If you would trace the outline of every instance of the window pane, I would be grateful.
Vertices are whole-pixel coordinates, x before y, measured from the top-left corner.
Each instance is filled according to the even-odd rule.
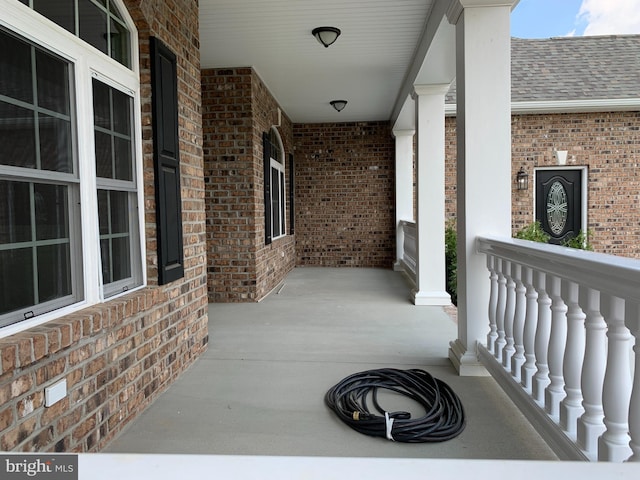
[[[0,270],[0,276],[2,287],[0,290],[0,315],[33,305],[35,301],[34,296],[33,267],[32,248],[22,248],[13,250],[0,250],[0,264],[2,267]]]
[[[98,190],[101,243],[101,251],[104,285],[132,277],[132,269],[130,217],[130,198],[131,194],[127,192]]]
[[[60,185],[35,184],[34,189],[35,211],[37,240],[64,239],[69,240],[68,203],[67,193],[68,187]]]
[[[74,7],[74,0],[34,0],[33,5],[33,9],[41,13],[41,14],[67,30],[75,34]]]
[[[0,157],[0,164],[5,165],[29,168],[35,168],[36,164],[35,144],[34,111],[0,101],[0,118],[2,121],[0,124]],[[0,73],[0,77],[4,74]]]
[[[109,232],[109,192],[105,190],[98,190],[98,205],[99,225],[99,229],[100,235],[107,235]]]
[[[279,199],[280,205],[280,218],[281,226],[280,230],[283,235],[286,233],[285,226],[285,203],[284,184],[285,186],[284,179],[284,173],[280,171],[279,177],[280,175],[280,195]]]
[[[33,103],[33,91],[31,58],[31,46],[24,42],[4,32],[0,31],[0,62],[0,94],[29,103]]]
[[[94,79],[92,83],[93,89],[94,122],[95,126],[107,129],[111,129],[111,114],[109,92],[109,87],[100,81]]]
[[[89,0],[78,0],[79,28],[79,37],[92,45],[104,53],[108,53],[107,46],[107,23],[106,12],[103,11]]]
[[[70,249],[68,243],[42,246],[37,248],[39,303],[42,303],[72,294],[71,283]]]
[[[32,239],[31,228],[31,206],[29,188],[29,183],[4,181],[0,181],[0,244],[11,244],[28,241]],[[4,264],[1,262],[3,272],[5,271]]]
[[[115,146],[115,166],[116,170],[115,179],[131,181],[133,177],[132,170],[132,146],[130,141],[118,137],[114,138]]]
[[[120,91],[111,88],[113,99],[113,122],[114,120],[113,130],[116,132],[127,135],[131,134],[131,97]]]
[[[113,281],[125,279],[131,276],[131,264],[130,257],[129,238],[126,237],[113,238],[112,250],[113,260]]]
[[[108,285],[106,284],[112,283],[111,262],[110,239],[102,239],[100,242],[101,252],[102,268],[103,284]]]
[[[119,192],[114,191],[110,192],[111,230],[111,234],[122,233],[129,233],[129,217],[128,196],[128,192]]]
[[[94,120],[96,128],[96,165],[98,177],[129,181],[133,180],[132,125],[131,121],[132,109],[132,100],[130,96],[118,90],[112,88],[97,80],[93,80],[94,100]],[[102,130],[108,130],[108,133]]]
[[[280,215],[279,198],[280,194],[279,181],[279,175],[277,169],[271,168],[271,184],[272,206],[272,235],[274,238],[281,235],[280,226]]]
[[[39,114],[40,149],[41,169],[46,170],[68,173],[72,173],[71,125],[69,121],[43,114]]]
[[[121,20],[122,20],[122,17],[116,6],[114,1],[110,0],[109,3],[109,10],[112,15],[117,18]],[[104,3],[104,0],[99,0],[103,3]]]
[[[110,36],[111,42],[111,57],[127,67],[131,67],[130,63],[129,52],[130,48],[129,31],[118,22],[111,20],[111,32]]]
[[[41,51],[36,51],[36,58],[37,84],[38,105],[44,108],[66,115],[70,115],[69,80],[69,66],[61,60],[45,53]]]
[[[96,167],[97,176],[104,178],[113,178],[112,148],[111,143],[111,136],[108,134],[96,131],[95,133]]]

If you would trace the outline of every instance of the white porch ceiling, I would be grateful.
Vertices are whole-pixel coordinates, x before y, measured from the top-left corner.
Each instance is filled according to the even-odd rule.
[[[428,24],[440,25],[444,5],[449,5],[447,0],[200,0],[201,68],[253,67],[286,113],[294,123],[343,122],[388,120],[392,118],[398,97],[409,82],[415,55],[427,57],[423,39]],[[332,26],[341,28],[342,34],[332,46],[324,48],[310,33],[317,26]],[[328,103],[335,99],[346,99],[349,105],[341,112],[336,112]],[[438,18],[428,18],[438,2]]]

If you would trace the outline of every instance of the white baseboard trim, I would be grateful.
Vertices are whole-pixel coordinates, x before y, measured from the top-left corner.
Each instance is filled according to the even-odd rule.
[[[481,343],[478,347],[478,358],[496,381],[555,453],[561,460],[582,461],[590,461],[589,456],[584,452],[563,432],[561,428],[535,401],[519,384],[515,382],[511,375]]]

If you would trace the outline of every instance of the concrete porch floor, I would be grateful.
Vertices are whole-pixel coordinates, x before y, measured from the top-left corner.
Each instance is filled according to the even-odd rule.
[[[297,268],[288,275],[283,285],[260,303],[232,304],[211,304],[209,308],[209,347],[207,352],[164,394],[105,449],[104,453],[140,453],[297,456],[556,460],[556,456],[490,377],[459,377],[447,359],[448,342],[456,338],[457,327],[441,307],[416,307],[408,301],[408,286],[402,274],[390,270],[374,269]],[[421,368],[449,384],[462,400],[467,422],[465,430],[456,438],[443,443],[425,444],[406,444],[365,436],[342,424],[324,404],[323,397],[328,389],[343,378],[355,372],[382,367]]]

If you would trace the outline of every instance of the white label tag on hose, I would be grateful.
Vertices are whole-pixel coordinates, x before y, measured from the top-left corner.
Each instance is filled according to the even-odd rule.
[[[389,416],[388,412],[385,412],[386,430],[386,438],[391,441],[395,441],[392,435],[392,430],[394,419],[389,417]]]

